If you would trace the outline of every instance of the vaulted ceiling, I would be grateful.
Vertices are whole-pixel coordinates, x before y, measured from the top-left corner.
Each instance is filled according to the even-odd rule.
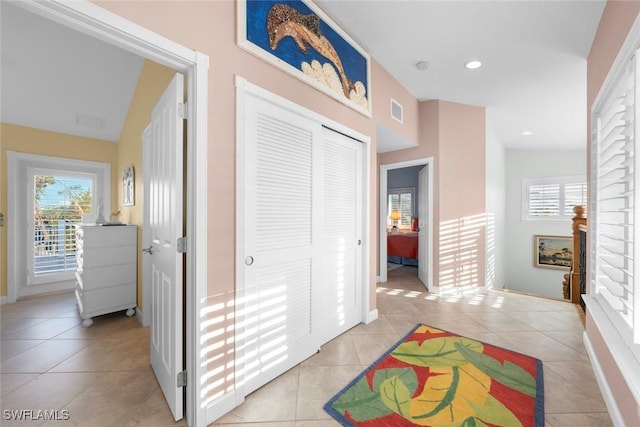
[[[604,0],[534,1],[507,1],[351,0],[347,1],[319,0],[318,4],[379,63],[419,100],[439,99],[485,107],[499,137],[508,148],[559,149],[584,149],[587,137],[586,60],[605,4]],[[0,5],[1,47],[1,121],[10,123],[113,141],[118,139],[143,62],[142,58],[44,19],[4,1]],[[472,59],[482,60],[483,66],[475,70],[466,69],[463,64]],[[417,62],[427,62],[427,70],[418,70]],[[386,134],[388,141],[393,149],[393,134]]]
[[[118,141],[137,83],[144,60],[140,57],[24,10],[3,0],[0,4],[0,39],[1,89],[0,117],[3,122],[63,133],[112,141]]]

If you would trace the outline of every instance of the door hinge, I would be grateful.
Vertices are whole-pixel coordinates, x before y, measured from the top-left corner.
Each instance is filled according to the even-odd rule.
[[[189,107],[188,103],[184,102],[186,103],[179,103],[178,106],[178,112],[179,116],[183,119],[188,119],[189,113]]]
[[[181,237],[177,239],[177,241],[176,248],[178,253],[186,253],[187,251],[187,237]]]
[[[187,372],[186,370],[178,373],[177,378],[177,386],[178,388],[187,386]]]

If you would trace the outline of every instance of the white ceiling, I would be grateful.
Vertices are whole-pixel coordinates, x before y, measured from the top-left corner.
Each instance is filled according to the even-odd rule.
[[[586,141],[586,60],[605,4],[605,0],[528,1],[516,0],[504,1],[470,0],[466,1],[392,0],[319,0],[318,4],[413,95],[420,100],[439,99],[486,107],[498,135],[508,148],[584,149]],[[1,120],[5,122],[114,141],[118,140],[143,62],[141,58],[17,8],[5,1],[0,1],[1,47]],[[383,126],[378,126],[378,138],[383,151],[404,147],[415,142],[398,137]],[[464,63],[471,59],[481,59],[485,66],[473,71],[464,68]],[[430,66],[426,71],[416,70],[415,63],[426,60]],[[521,131],[532,131],[532,136],[522,136]],[[373,104],[376,109],[376,94],[372,93]]]
[[[510,148],[555,149],[584,149],[586,144],[586,60],[605,4],[605,0],[537,1],[493,1],[479,0],[457,1],[399,0],[389,1],[353,0],[347,1],[319,0],[318,4],[416,98],[423,100],[438,99],[485,107],[503,143]],[[480,59],[484,65],[478,70],[467,70],[463,64],[472,59]],[[429,62],[429,69],[420,72],[414,65],[420,61]],[[372,92],[373,108],[376,108],[376,94]],[[531,136],[520,135],[524,131],[534,132]]]

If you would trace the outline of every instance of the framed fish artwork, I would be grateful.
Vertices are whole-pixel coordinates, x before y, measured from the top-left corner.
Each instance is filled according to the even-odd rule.
[[[317,6],[309,0],[280,1],[276,0],[238,0],[238,45],[264,60],[269,62],[365,115],[371,118],[370,67],[370,56]]]

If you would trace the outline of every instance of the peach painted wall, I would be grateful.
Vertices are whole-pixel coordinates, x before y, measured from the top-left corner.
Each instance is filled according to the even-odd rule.
[[[486,277],[485,267],[486,183],[486,120],[484,107],[477,107],[448,102],[440,102],[439,149],[439,168],[440,190],[439,194],[440,222],[440,257],[433,260],[439,264],[439,287],[444,288],[452,288],[484,286]]]
[[[137,235],[138,249],[137,272],[137,301],[138,307],[143,307],[142,278],[142,262],[141,258],[144,190],[143,185],[142,152],[142,132],[150,122],[151,111],[174,75],[175,71],[149,60],[145,60],[138,81],[117,146],[117,165],[111,173],[115,175],[117,196],[116,203],[111,204],[113,213],[120,212],[116,215],[112,215],[113,220],[117,220],[138,226]],[[123,206],[123,189],[122,180],[124,168],[133,164],[135,181],[134,192],[134,206]]]
[[[208,177],[198,177],[208,181],[209,216],[208,273],[209,280],[207,302],[210,318],[224,319],[217,323],[212,323],[208,332],[221,332],[208,344],[221,346],[205,356],[216,361],[209,366],[210,370],[220,366],[227,367],[209,378],[211,386],[208,391],[210,400],[220,397],[233,388],[233,330],[233,304],[235,285],[235,236],[234,211],[236,190],[235,185],[235,76],[239,75],[251,82],[307,108],[372,137],[372,155],[369,167],[372,189],[369,208],[372,214],[370,232],[372,237],[369,247],[372,256],[370,262],[370,307],[375,309],[375,274],[377,262],[377,186],[375,122],[379,120],[391,127],[385,93],[405,99],[406,126],[397,131],[413,138],[417,113],[407,92],[380,67],[373,62],[371,70],[373,118],[368,118],[237,47],[236,42],[236,6],[234,1],[166,2],[127,2],[106,0],[94,2],[102,7],[180,44],[208,55],[211,63],[209,74],[208,165]],[[220,216],[217,206],[226,206],[224,217]]]
[[[111,173],[112,197],[111,203],[114,207],[115,197],[115,187],[114,167],[117,157],[117,144],[113,142],[74,136],[8,124],[0,122],[1,160],[0,170],[7,171],[7,151],[66,158],[80,160],[104,162],[112,165]],[[2,258],[0,256],[0,295],[7,296],[7,238],[5,230],[7,225],[1,228],[0,241]],[[2,175],[0,187],[0,212],[5,213],[5,225],[8,221],[7,212],[7,182],[6,175]]]
[[[419,101],[394,79],[384,68],[374,61],[372,62],[372,73],[375,78],[374,82],[379,82],[383,84],[376,84],[373,96],[374,108],[374,119],[377,124],[381,124],[394,131],[410,141],[418,141],[418,134],[419,128],[418,123],[419,105]],[[403,122],[401,123],[391,117],[391,100],[392,98],[403,106]]]
[[[588,58],[587,69],[587,75],[588,135],[591,135],[590,126],[591,108],[617,55],[640,11],[640,1],[615,1],[609,0],[605,8]],[[586,333],[592,345],[598,363],[601,367],[625,424],[629,426],[640,425],[640,403],[635,400],[614,360],[597,324],[587,310],[586,321]],[[586,164],[590,164],[589,157]],[[588,156],[591,151],[587,149]]]
[[[485,286],[485,186],[486,176],[485,172],[486,120],[484,108],[443,101],[428,101],[419,104],[419,130],[418,147],[380,154],[378,158],[379,166],[429,157],[434,157],[434,255],[434,277],[436,286],[455,288],[467,286]]]

